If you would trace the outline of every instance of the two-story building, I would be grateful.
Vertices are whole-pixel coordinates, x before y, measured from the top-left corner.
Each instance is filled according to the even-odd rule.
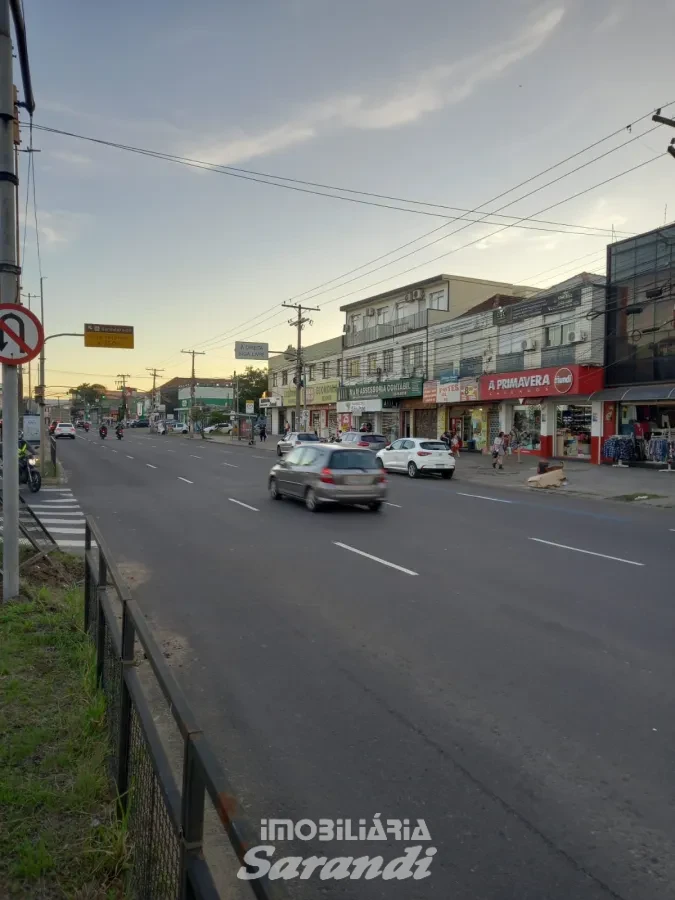
[[[338,337],[310,345],[302,348],[302,375],[300,397],[302,410],[307,412],[307,421],[295,422],[297,360],[295,348],[289,347],[285,354],[280,354],[270,358],[268,372],[268,392],[271,402],[268,406],[268,413],[271,419],[271,429],[273,433],[282,433],[287,422],[293,431],[305,428],[316,432],[319,436],[324,437],[337,432],[337,403],[342,371],[342,339]]]
[[[425,383],[424,398],[430,407],[435,393],[437,417],[432,433],[436,436],[447,429],[458,434],[467,448],[480,451],[488,450],[500,430],[509,435],[511,446],[524,452],[551,456],[590,459],[594,449],[596,462],[599,454],[600,406],[590,398],[604,384],[604,333],[605,276],[583,273],[516,303],[511,297],[497,296],[452,321],[430,328],[430,370],[434,378]],[[425,421],[425,435],[432,436],[431,421]],[[415,423],[415,432],[420,434],[420,424]]]
[[[538,293],[535,288],[488,280],[442,274],[345,305],[341,309],[345,314],[342,344],[342,380],[337,412],[341,431],[366,426],[393,439],[401,435],[411,435],[418,427],[430,432],[436,428],[436,403],[425,400],[423,386],[430,373],[430,336],[436,326],[454,319],[472,307],[497,293],[525,298]]]

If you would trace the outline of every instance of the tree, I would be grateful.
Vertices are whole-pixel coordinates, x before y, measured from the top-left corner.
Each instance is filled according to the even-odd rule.
[[[101,399],[104,399],[107,393],[107,389],[104,385],[96,383],[92,384],[88,383],[84,383],[68,391],[73,399],[81,402],[87,406],[94,406],[98,405]]]
[[[248,400],[258,401],[262,395],[268,388],[268,373],[266,369],[248,366],[243,374],[238,375],[238,394],[240,409],[235,411],[245,410],[245,402]]]
[[[228,415],[220,411],[211,411],[209,418],[209,425],[216,425],[226,423],[229,419]]]
[[[208,416],[207,411],[201,406],[195,406],[190,409],[190,417],[193,424],[193,430],[198,427],[203,439],[205,436],[204,430]]]

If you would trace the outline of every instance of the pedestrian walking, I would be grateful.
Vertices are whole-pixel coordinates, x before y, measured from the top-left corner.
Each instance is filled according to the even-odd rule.
[[[505,452],[505,445],[504,434],[501,430],[495,439],[492,448],[493,463],[492,464],[494,469],[498,468],[503,470],[503,460]]]
[[[261,443],[266,441],[266,426],[265,424],[261,424],[259,429],[259,433],[260,441]]]

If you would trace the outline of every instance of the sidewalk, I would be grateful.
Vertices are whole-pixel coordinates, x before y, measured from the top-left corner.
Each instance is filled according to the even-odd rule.
[[[662,507],[675,507],[675,473],[662,473],[658,470],[666,465],[649,468],[600,466],[582,461],[569,460],[564,463],[568,484],[557,489],[540,489],[547,493],[552,493],[590,496],[598,499],[637,502],[643,505]],[[522,454],[520,463],[515,455],[504,457],[504,470],[493,470],[491,456],[486,454],[462,452],[457,460],[456,478],[483,485],[504,487],[529,491],[540,490],[528,486],[526,482],[529,477],[536,474],[539,457]],[[256,452],[263,450],[275,455],[277,442],[282,436],[268,434],[266,442],[262,443],[256,438],[255,448]],[[227,445],[231,444],[248,447],[246,439],[238,440],[229,436],[216,436],[207,439]]]
[[[638,502],[642,505],[665,507],[675,507],[675,473],[662,473],[658,470],[666,466],[658,466],[652,469],[634,467],[618,468],[606,465],[600,466],[583,461],[569,460],[564,463],[568,484],[557,489],[540,489],[548,493],[584,495],[607,500]],[[515,455],[504,457],[504,470],[493,470],[491,456],[477,453],[461,453],[457,463],[456,477],[479,483],[532,491],[539,489],[527,487],[527,478],[537,473],[539,457],[522,455],[520,463]]]

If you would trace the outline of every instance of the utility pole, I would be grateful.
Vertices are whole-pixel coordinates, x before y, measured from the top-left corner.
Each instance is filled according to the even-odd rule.
[[[28,394],[29,400],[32,404],[33,393],[32,392],[32,363],[28,361]],[[24,295],[27,299],[27,303],[29,311],[31,310],[31,299],[37,299],[39,295],[35,294],[31,294],[30,292]],[[19,399],[21,404],[22,397],[20,397]]]
[[[306,307],[301,304],[282,303],[282,307],[295,309],[297,313],[296,317],[289,320],[289,325],[297,327],[296,370],[295,384],[296,388],[295,419],[295,431],[299,430],[300,426],[301,387],[302,383],[303,366],[302,357],[302,330],[305,324],[313,325],[313,321],[302,314],[313,311],[320,311],[319,308]]]
[[[44,479],[46,466],[47,438],[47,433],[45,415],[45,349],[44,342],[40,352],[39,363],[39,374],[38,397],[40,420],[40,469],[41,475]],[[40,277],[40,319],[44,328],[44,296],[43,287],[44,277]]]
[[[661,109],[657,109],[656,113],[652,117],[652,121],[675,128],[675,119],[665,117],[661,115]],[[667,148],[667,152],[672,156],[675,157],[675,138],[672,138]]]
[[[6,0],[0,0],[0,211],[0,303],[16,304],[19,297],[19,280],[20,272],[17,255],[16,192],[18,181],[15,165],[14,141],[16,124],[13,79],[13,50],[11,34],[11,16],[13,19],[25,98],[23,104],[32,116],[35,106],[31,84],[25,28],[20,4],[13,0]],[[19,481],[18,458],[19,404],[18,392],[19,378],[18,366],[2,364],[3,403],[3,599],[7,601],[19,595]]]
[[[128,374],[117,374],[118,383],[118,387],[121,381],[122,401],[122,420],[126,421],[127,417],[126,388],[126,379],[132,377]]]
[[[156,412],[157,405],[156,400],[156,383],[157,375],[164,372],[164,369],[150,368],[146,366],[146,370],[152,375],[153,379],[152,393],[151,404],[151,414]]]
[[[205,352],[201,352],[194,350],[181,350],[181,353],[191,355],[192,359],[191,374],[190,407],[190,423],[189,430],[190,438],[193,438],[194,434],[194,424],[193,413],[195,402],[195,355],[206,355]]]

